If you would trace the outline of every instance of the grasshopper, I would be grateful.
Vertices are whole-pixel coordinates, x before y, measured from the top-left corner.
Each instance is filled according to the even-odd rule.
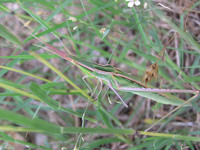
[[[44,42],[43,43],[49,48],[45,48],[45,50],[47,50],[69,61],[73,64],[75,65],[83,71],[86,75],[86,77],[95,78],[96,78],[101,82],[101,86],[104,82],[118,97],[122,102],[125,107],[129,107],[128,106],[120,96],[117,92],[116,90],[126,92],[131,92],[140,96],[151,99],[160,103],[167,104],[175,105],[177,106],[183,104],[185,101],[174,96],[169,94],[163,94],[166,93],[188,93],[195,94],[194,98],[199,94],[199,90],[188,90],[182,89],[184,90],[174,89],[164,89],[152,88],[148,88],[147,85],[140,82],[136,80],[131,76],[116,68],[110,65],[101,65],[89,62],[72,55],[67,54],[51,45]],[[191,104],[185,104],[185,106],[189,106]],[[34,37],[38,39],[35,35]]]

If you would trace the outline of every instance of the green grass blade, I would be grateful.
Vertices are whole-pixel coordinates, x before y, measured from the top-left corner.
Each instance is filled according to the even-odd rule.
[[[105,138],[98,140],[94,140],[93,142],[86,145],[82,147],[83,149],[92,150],[96,148],[97,148],[102,145],[107,144],[118,142],[124,142],[118,138]]]
[[[0,83],[0,87],[1,87],[8,90],[13,91],[22,95],[25,96],[35,99],[39,101],[40,101],[42,100],[38,98],[38,97],[31,94],[22,90],[18,89],[8,85],[1,82]]]
[[[87,98],[90,100],[91,100],[90,96],[87,94],[77,86],[68,78],[57,69],[49,63],[49,62],[42,58],[40,56],[33,52],[30,52],[30,54],[37,58],[39,60],[55,72],[60,76],[66,81],[70,84],[81,93]],[[97,103],[95,102],[94,102],[95,104]]]
[[[0,140],[1,140],[9,142],[16,143],[28,146],[31,148],[40,149],[48,150],[52,150],[53,149],[42,146],[38,146],[38,145],[23,141],[15,139],[9,135],[5,134],[7,133],[0,132],[0,137],[1,135]],[[6,126],[4,127],[8,129],[10,128]],[[11,132],[9,130],[7,131]]]
[[[35,59],[35,57],[30,55],[13,55],[15,56],[11,55],[13,56],[0,56],[0,58],[11,59],[26,59],[30,60]],[[51,55],[41,54],[40,56],[45,59],[57,58],[60,56],[55,55]]]
[[[37,129],[38,132],[56,134],[63,134],[68,133],[75,134],[79,133],[88,134],[123,134],[132,135],[136,132],[135,130],[127,129],[119,129],[99,128],[92,128],[72,127],[64,127],[58,126],[52,123],[39,119],[34,119],[28,118],[22,115],[17,114],[13,112],[2,109],[0,109],[0,119],[2,119],[10,121],[20,125],[26,126],[30,128]],[[160,133],[149,132],[137,131],[138,134],[146,135],[156,137],[170,138],[174,139],[190,141],[194,141],[199,142],[200,140],[200,138],[196,137],[186,136],[170,134]],[[3,130],[3,127],[0,128]]]
[[[55,31],[61,28],[66,27],[67,23],[68,22],[65,22],[58,24],[55,26],[51,28],[49,28],[46,30],[42,32],[37,34],[36,37],[41,37],[39,36],[47,35],[47,34]],[[23,42],[25,43],[31,40],[32,39],[34,39],[34,37],[32,36],[28,38]]]
[[[166,94],[165,93],[166,97],[158,94],[158,93],[153,92],[149,92],[141,91],[143,92],[134,91],[126,89],[127,90],[122,90],[120,91],[127,92],[131,92],[133,93],[149,99],[151,99],[155,101],[163,104],[167,104],[174,105],[178,106],[184,103],[185,101],[182,100],[174,96],[167,93]],[[130,81],[124,78],[119,77],[115,77],[116,81],[121,85],[123,85],[123,87],[140,88],[144,88],[138,84],[134,83],[135,82],[130,82]],[[114,81],[112,84],[113,85],[115,89],[119,89],[118,88]],[[191,106],[191,104],[185,104],[187,105],[183,105],[186,106]]]
[[[143,40],[146,46],[148,43],[149,43],[147,39],[146,35],[143,29],[142,24],[139,18],[139,14],[140,15],[133,7],[132,9],[134,17],[135,20],[139,31]],[[148,51],[150,52],[149,49]]]
[[[21,45],[21,41],[12,33],[5,27],[4,26],[0,24],[0,36],[1,36],[12,43],[17,45],[20,46]]]
[[[113,127],[112,123],[104,112],[99,108],[98,107],[98,111],[103,121],[106,125],[108,128],[113,128]]]
[[[19,70],[8,67],[0,65],[0,68],[6,69],[12,71],[16,72],[29,76],[42,80],[46,82],[50,82],[49,83],[53,81],[51,81],[46,79],[35,75],[30,73]]]
[[[2,4],[0,4],[0,11],[10,12],[8,11],[10,11],[7,7]]]
[[[45,90],[40,87],[37,83],[33,82],[32,82],[30,86],[30,89],[33,93],[47,104],[50,106],[55,109],[59,109],[60,105],[59,102],[56,101],[47,95]]]
[[[44,99],[41,99],[37,96],[24,91],[13,87],[0,82],[0,87],[1,87],[8,90],[13,91],[22,95],[25,96],[32,98],[41,102],[43,102],[49,104],[49,106],[51,106],[56,109],[58,109],[71,114],[79,117],[82,117],[82,114],[75,112],[70,109],[65,108],[60,106],[60,104],[56,103],[57,102],[53,100],[52,102],[52,100],[49,96],[48,98],[47,95],[44,95],[44,93],[41,94],[40,91],[36,91],[38,90],[34,88],[38,87],[37,85],[33,84],[32,86],[32,90],[41,97],[43,98],[46,97],[49,99],[48,100]],[[85,116],[85,119],[89,121],[97,123],[97,121],[95,119]]]

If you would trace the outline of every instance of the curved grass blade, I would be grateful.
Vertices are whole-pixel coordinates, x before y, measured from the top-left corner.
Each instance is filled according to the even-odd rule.
[[[12,71],[16,72],[29,76],[42,80],[46,82],[51,83],[52,81],[46,79],[35,75],[30,73],[19,70],[12,68],[0,65],[0,68],[6,69]]]
[[[82,117],[82,114],[81,114],[77,112],[75,112],[70,109],[65,108],[60,106],[60,105],[57,101],[57,104],[55,100],[55,102],[47,101],[45,100],[47,99],[41,99],[37,96],[32,94],[19,89],[13,87],[0,82],[0,87],[4,88],[5,89],[13,91],[22,95],[25,96],[32,98],[41,102],[43,102],[51,105],[48,106],[52,106],[55,109],[61,110],[70,114],[80,117]],[[92,122],[96,123],[99,122],[95,120],[95,119],[85,116],[85,119]],[[34,84],[33,86],[35,86],[34,88],[36,87]],[[49,97],[48,100],[50,100]],[[37,86],[38,87],[39,89],[39,86]],[[37,92],[36,90],[35,92]],[[42,96],[41,94],[40,96]],[[45,94],[44,96],[46,96]]]
[[[96,104],[98,103],[94,101],[93,101],[88,94],[87,94],[77,86],[68,78],[57,69],[53,66],[47,61],[32,51],[31,50],[30,54],[37,58],[39,60],[55,72],[60,76],[66,81],[70,84],[75,88],[87,98]]]
[[[0,137],[1,135],[0,140],[1,140],[9,142],[16,143],[24,145],[29,146],[29,148],[42,149],[47,150],[51,150],[53,149],[42,146],[38,146],[38,145],[23,141],[15,139],[12,137],[6,134],[7,133],[0,132]],[[9,129],[9,127],[8,126],[6,126],[2,128],[6,128]],[[8,130],[9,132],[11,131],[9,130]],[[1,131],[1,126],[0,129]]]
[[[5,27],[4,26],[0,24],[0,36],[1,36],[7,40],[19,46],[21,45],[21,41],[12,33]]]
[[[17,114],[13,112],[8,111],[3,109],[0,109],[0,119],[2,119],[10,121],[20,125],[29,127],[31,129],[36,129],[36,131],[41,133],[56,134],[60,134],[62,135],[66,133],[73,134],[81,133],[84,134],[120,134],[133,135],[135,132],[136,134],[136,130],[128,129],[119,129],[99,128],[92,128],[72,127],[65,127],[59,126],[41,119],[34,119],[28,118],[22,115]],[[173,138],[173,139],[198,142],[200,141],[200,138],[198,137],[185,136],[181,135],[169,134],[161,133],[149,132],[137,131],[137,135],[138,134],[156,137],[169,138]],[[3,128],[1,125],[0,129],[6,131],[6,128]],[[13,129],[14,131],[16,127],[13,127]]]

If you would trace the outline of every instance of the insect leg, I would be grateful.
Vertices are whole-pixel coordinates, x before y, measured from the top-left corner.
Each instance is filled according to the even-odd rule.
[[[93,92],[91,88],[85,79],[89,77],[87,74],[86,76],[82,77],[82,78],[84,82],[87,86],[89,89],[91,93],[91,97],[93,97],[95,93],[95,91],[96,91],[99,84],[99,81],[97,84]],[[95,99],[97,99],[97,98],[101,92],[102,90],[102,80],[97,80],[100,81],[101,85],[100,86],[100,91],[96,97]]]
[[[114,89],[109,81],[105,80],[108,84],[107,84],[111,90],[115,93],[122,102],[125,107],[129,107],[128,106],[120,96],[115,89]]]
[[[91,95],[93,95],[91,87],[89,86],[85,79],[89,77],[87,74],[86,76],[82,77],[82,79],[86,85],[89,89],[91,93]]]
[[[100,85],[100,90],[95,99],[97,99],[99,96],[102,90],[102,80],[99,79]]]

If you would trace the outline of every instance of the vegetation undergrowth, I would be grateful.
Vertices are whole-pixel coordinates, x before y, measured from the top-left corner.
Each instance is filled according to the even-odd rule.
[[[61,0],[57,1],[51,0],[2,0],[0,4],[0,99],[1,106],[0,111],[0,119],[1,149],[91,149],[127,149],[131,150],[146,149],[200,149],[199,140],[200,142],[199,115],[200,109],[199,100],[200,78],[199,73],[200,51],[199,36],[200,2],[179,0],[175,2],[169,1],[164,1],[126,0],[91,0],[85,1]],[[78,63],[79,58],[90,66],[97,64],[114,66],[123,72],[119,75],[127,73],[126,78],[130,78],[142,84],[143,88],[148,87],[159,89],[182,89],[185,93],[168,93],[164,96],[173,100],[172,102],[153,101],[151,97],[146,98],[132,93],[129,89],[119,90],[118,85],[115,86],[117,94],[111,89],[117,81],[121,87],[125,78],[116,78],[112,76],[105,77],[101,86],[100,75],[99,71],[105,71],[109,68],[103,67],[90,72]],[[68,55],[77,57],[70,62],[63,59],[54,53],[49,53],[45,49],[49,48],[46,43],[50,44]],[[83,78],[85,74],[93,78]],[[195,92],[187,94],[187,89]],[[179,102],[178,106],[174,106],[174,102]],[[107,83],[108,79],[112,84]],[[121,102],[119,96],[123,98]],[[123,100],[126,105],[122,105]]]

